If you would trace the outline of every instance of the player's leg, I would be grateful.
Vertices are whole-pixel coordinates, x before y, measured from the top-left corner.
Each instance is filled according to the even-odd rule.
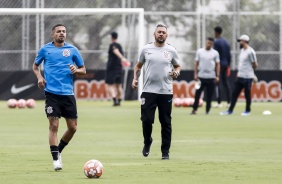
[[[232,94],[232,98],[230,106],[228,111],[232,113],[234,109],[238,98],[241,92],[244,87],[244,84],[242,80],[245,80],[241,78],[238,78],[236,82],[235,81],[235,85],[234,90]]]
[[[66,119],[67,129],[64,133],[60,141],[59,148],[59,150],[60,154],[63,150],[68,144],[73,137],[77,129],[77,109],[75,97],[72,95],[67,95],[62,97],[61,110],[62,108],[62,116]]]
[[[208,114],[210,110],[211,106],[212,99],[215,88],[215,84],[214,79],[208,79],[208,81],[206,89],[206,114]]]
[[[246,105],[245,112],[242,113],[242,115],[248,115],[251,111],[251,93],[252,79],[245,79],[244,88],[244,92],[246,101]]]
[[[198,79],[201,80],[201,84],[200,88],[196,90],[195,95],[195,97],[194,102],[192,107],[193,107],[192,113],[190,114],[196,114],[197,112],[198,107],[199,103],[199,100],[202,93],[205,88],[205,86],[206,84],[204,79]]]
[[[119,106],[121,102],[123,93],[123,89],[122,87],[123,79],[122,81],[123,77],[122,72],[119,73],[121,74],[118,74],[115,80],[115,84],[116,96],[116,105]]]
[[[152,134],[153,125],[155,116],[155,111],[157,106],[156,97],[157,95],[153,93],[149,93],[143,92],[141,95],[141,117],[143,132],[144,142],[144,146],[142,151],[143,155],[143,156],[147,157],[148,156],[150,152],[150,148],[153,140],[151,136]]]
[[[49,121],[49,140],[50,150],[53,160],[53,165],[55,170],[61,170],[62,168],[62,166],[60,162],[59,161],[59,157],[58,140],[57,136],[59,124],[59,118],[61,117],[61,113],[59,105],[60,100],[57,95],[46,92],[45,93],[46,100],[45,103],[45,111]]]
[[[231,88],[229,83],[227,74],[228,70],[228,67],[222,67],[223,72],[222,70],[221,75],[221,84],[222,84],[224,88],[226,93],[227,103],[229,105],[230,105],[231,97]]]
[[[161,124],[161,131],[162,143],[161,147],[162,155],[162,159],[169,159],[169,152],[171,144],[171,139],[172,131],[171,120],[172,102],[173,95],[158,95],[157,99],[157,103],[159,114],[159,120]]]
[[[114,83],[115,83],[115,77],[116,77],[114,72],[107,72],[105,82],[107,85],[107,91],[109,95],[112,98],[113,102],[114,107],[116,103],[116,91]]]

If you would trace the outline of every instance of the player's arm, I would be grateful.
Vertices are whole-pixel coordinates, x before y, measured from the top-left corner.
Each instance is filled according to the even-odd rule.
[[[130,66],[130,63],[123,55],[119,50],[118,48],[114,47],[113,48],[113,53],[120,59],[124,66]]]
[[[143,63],[139,62],[138,61],[134,67],[134,77],[132,83],[132,88],[135,89],[138,87],[138,79],[141,73],[141,68],[142,70]]]
[[[74,65],[69,65],[69,67],[71,71],[72,74],[76,73],[77,74],[83,75],[86,74],[86,70],[83,59],[77,48],[74,49],[75,52],[73,56],[73,60],[75,64],[77,65],[75,66]],[[76,67],[77,66],[79,66],[77,67]]]
[[[194,66],[194,80],[198,80],[198,73],[199,61],[195,61]]]
[[[33,65],[33,69],[32,67],[34,73],[36,76],[38,80],[38,86],[39,88],[43,87],[44,89],[46,81],[41,74],[39,67],[40,66],[35,63]]]
[[[41,87],[44,88],[46,83],[47,83],[43,76],[41,74],[40,69],[39,67],[42,62],[44,59],[44,48],[41,48],[38,52],[37,56],[36,57],[32,68],[34,73],[36,76],[38,80],[38,87],[41,88]]]
[[[170,76],[175,79],[180,75],[180,72],[181,68],[179,64],[175,64],[174,66],[173,64],[174,70],[168,74],[170,75]]]
[[[258,67],[258,64],[255,60],[253,63],[252,61],[252,66],[254,70]]]
[[[216,69],[215,73],[216,71],[216,76],[215,81],[218,82],[219,82],[220,68],[220,62],[216,62],[216,66],[215,71]]]

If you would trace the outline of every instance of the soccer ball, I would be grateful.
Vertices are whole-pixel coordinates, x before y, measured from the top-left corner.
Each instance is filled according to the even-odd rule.
[[[26,101],[23,99],[19,99],[17,104],[18,108],[25,108],[26,106]]]
[[[15,99],[9,99],[7,102],[7,106],[10,108],[16,108],[17,106],[17,100]]]
[[[29,108],[34,108],[36,104],[34,99],[28,99],[26,102],[26,106]]]
[[[89,178],[98,178],[102,175],[103,171],[103,166],[101,162],[97,160],[90,160],[86,162],[84,166],[84,174]]]
[[[173,101],[175,107],[181,107],[182,105],[182,100],[179,98],[175,98]]]

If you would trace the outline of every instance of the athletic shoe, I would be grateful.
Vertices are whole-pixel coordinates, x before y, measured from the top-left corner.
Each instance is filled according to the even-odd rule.
[[[232,112],[228,110],[229,111],[220,112],[220,115],[231,115],[232,113]]]
[[[53,160],[53,162],[54,170],[57,171],[62,170],[62,166],[59,160]]]
[[[246,111],[240,114],[243,116],[247,116],[250,115],[250,112],[248,111]]]
[[[148,145],[145,145],[145,143],[142,151],[144,157],[145,157],[149,156],[150,152],[150,148],[152,144],[153,141],[150,141],[152,142]]]
[[[169,153],[165,152],[163,152],[162,155],[162,160],[169,160]]]
[[[191,113],[191,115],[196,115],[197,113],[196,109],[195,111],[194,109]]]
[[[219,103],[215,104],[211,107],[218,108],[222,108],[222,104],[217,104]]]
[[[61,153],[58,153],[58,159],[61,165],[62,166],[63,166]]]
[[[224,106],[228,108],[230,107],[230,103],[228,103]]]

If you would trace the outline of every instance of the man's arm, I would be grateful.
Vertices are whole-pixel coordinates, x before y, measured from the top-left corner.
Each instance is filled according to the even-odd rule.
[[[258,67],[258,64],[255,60],[252,64],[252,66],[254,70]]]
[[[216,78],[215,79],[217,83],[219,81],[220,69],[220,62],[216,62]]]
[[[71,71],[72,74],[76,73],[82,75],[86,74],[86,69],[84,65],[77,68],[77,67],[73,65],[69,65],[69,67]]]
[[[46,81],[41,74],[39,67],[39,65],[36,65],[34,62],[33,67],[34,68],[32,68],[34,73],[36,76],[38,80],[38,86],[39,88],[43,87],[44,89]]]
[[[177,65],[173,65],[174,69],[175,70],[169,73],[169,74],[172,78],[176,79],[180,74],[180,72],[181,68],[179,64],[175,64]]]
[[[113,49],[113,53],[120,59],[122,63],[129,63],[129,62],[122,54],[119,50],[118,48],[114,47]]]
[[[132,88],[134,89],[138,88],[138,79],[141,73],[141,71],[143,64],[141,62],[137,62],[135,66],[134,67],[134,77],[132,83]]]

